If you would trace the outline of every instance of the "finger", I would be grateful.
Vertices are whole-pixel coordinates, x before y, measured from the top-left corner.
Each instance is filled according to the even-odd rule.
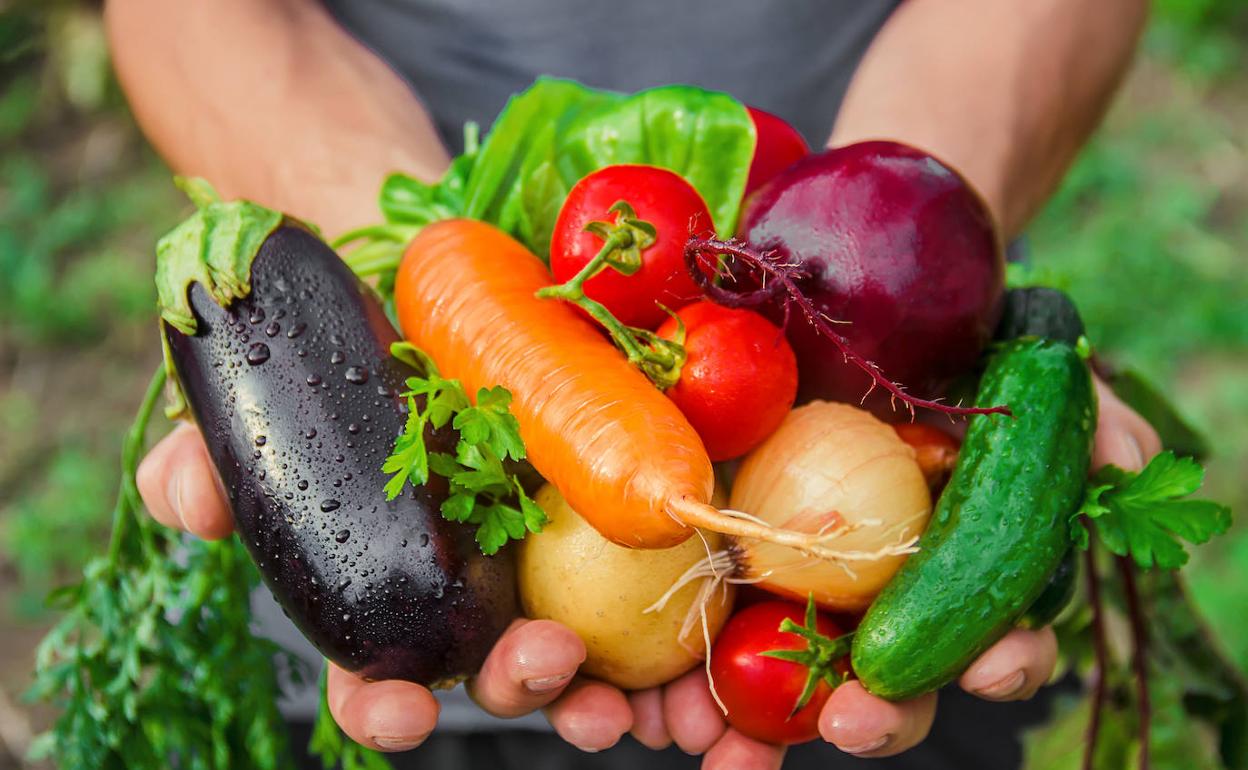
[[[785,747],[757,741],[729,727],[720,738],[706,754],[702,763],[702,770],[780,770],[786,751]]]
[[[837,688],[822,709],[819,721],[819,730],[825,740],[834,744],[844,752],[861,757],[880,757],[898,754],[916,745],[926,737],[935,715],[936,693],[930,693],[909,701],[890,702],[869,694],[858,681],[850,681]]]
[[[436,726],[440,706],[428,689],[414,683],[397,680],[366,682],[331,663],[328,667],[327,698],[331,714],[344,732],[353,740],[367,747],[388,752],[409,750],[421,744]]]
[[[967,691],[987,700],[1000,701],[1027,700],[1051,678],[1056,662],[1058,649],[1055,635],[1051,628],[1046,627],[1037,631],[1014,629],[976,660],[960,678],[960,685]]]
[[[627,695],[633,714],[633,724],[631,732],[634,738],[647,747],[656,750],[664,749],[673,742],[664,720],[662,692],[657,687],[645,690],[632,692]]]
[[[574,680],[559,699],[545,709],[548,720],[557,733],[565,740],[582,751],[595,752],[610,748],[633,726],[633,715],[627,699],[620,690],[604,683],[588,679],[580,678]]]
[[[689,754],[702,754],[709,750],[724,733],[726,726],[722,713],[711,695],[705,670],[700,668],[692,671],[666,686],[663,695],[663,715],[669,731],[674,741],[681,750]]]
[[[1151,425],[1125,404],[1105,385],[1097,379],[1096,384],[1098,396],[1098,423],[1093,452],[1093,467],[1098,468],[1107,464],[1113,464],[1129,471],[1137,471],[1143,468],[1149,459],[1161,450],[1160,438]]]
[[[495,644],[479,673],[466,684],[469,694],[486,712],[501,717],[517,717],[539,709],[554,700],[565,688],[586,656],[585,646],[573,631],[553,621],[517,619]]]
[[[176,427],[149,452],[137,469],[136,482],[144,502],[154,518],[164,525],[184,530],[203,539],[213,540],[228,536],[233,530],[232,516],[219,484],[204,441],[195,426],[184,423]]]

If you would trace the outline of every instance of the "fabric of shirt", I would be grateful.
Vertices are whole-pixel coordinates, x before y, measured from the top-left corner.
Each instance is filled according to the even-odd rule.
[[[786,118],[815,146],[824,144],[851,75],[866,49],[898,0],[543,0],[327,0],[327,6],[344,27],[401,75],[422,99],[448,146],[458,152],[465,120],[488,127],[509,96],[543,75],[573,78],[591,86],[626,91],[680,82],[728,92],[744,102]]]

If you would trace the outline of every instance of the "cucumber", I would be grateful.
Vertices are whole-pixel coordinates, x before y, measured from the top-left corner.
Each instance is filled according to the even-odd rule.
[[[1079,570],[1078,551],[1072,547],[1067,553],[1049,579],[1040,595],[1021,617],[1017,625],[1025,629],[1038,629],[1051,624],[1061,613],[1075,595]]]
[[[868,691],[891,700],[908,699],[939,688],[959,676],[971,662],[1006,633],[1041,594],[1049,578],[1071,546],[1068,521],[1080,503],[1089,466],[1096,417],[1095,398],[1087,366],[1071,345],[1028,337],[1004,343],[990,358],[977,395],[979,405],[1009,403],[1015,416],[973,416],[953,474],[918,545],[919,552],[911,556],[870,607],[854,637],[851,656],[854,670]]]

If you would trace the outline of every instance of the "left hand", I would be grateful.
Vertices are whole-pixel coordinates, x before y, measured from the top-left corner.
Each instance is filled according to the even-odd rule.
[[[709,693],[705,672],[699,668],[660,689],[629,694],[633,712],[632,733],[642,744],[659,749],[673,742],[690,754],[704,753],[703,770],[728,770],[738,768],[780,768],[785,748],[756,741],[728,727]],[[822,710],[818,726],[823,738],[847,753],[866,758],[891,756],[912,748],[925,738],[934,720],[937,696],[934,692],[906,702],[890,702],[870,694],[856,681],[850,681],[835,691]],[[963,689],[988,701],[1028,700],[1052,676],[1057,656],[1056,638],[1050,627],[1035,631],[1015,629],[978,658],[958,680]],[[1150,425],[1115,396],[1099,378],[1094,378],[1099,400],[1099,415],[1093,453],[1093,469],[1110,463],[1132,471],[1139,471],[1161,448],[1160,438]]]

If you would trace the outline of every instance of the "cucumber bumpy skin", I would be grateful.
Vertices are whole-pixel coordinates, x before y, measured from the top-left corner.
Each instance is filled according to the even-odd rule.
[[[978,404],[1008,403],[1016,416],[973,416],[954,472],[918,548],[873,603],[854,636],[852,666],[863,685],[872,693],[890,700],[908,699],[935,690],[959,676],[974,659],[1005,635],[1038,596],[1070,547],[1069,518],[1080,504],[1090,463],[1091,443],[1096,423],[1096,402],[1087,365],[1069,344],[1024,337],[1004,344],[991,358],[979,389]]]

